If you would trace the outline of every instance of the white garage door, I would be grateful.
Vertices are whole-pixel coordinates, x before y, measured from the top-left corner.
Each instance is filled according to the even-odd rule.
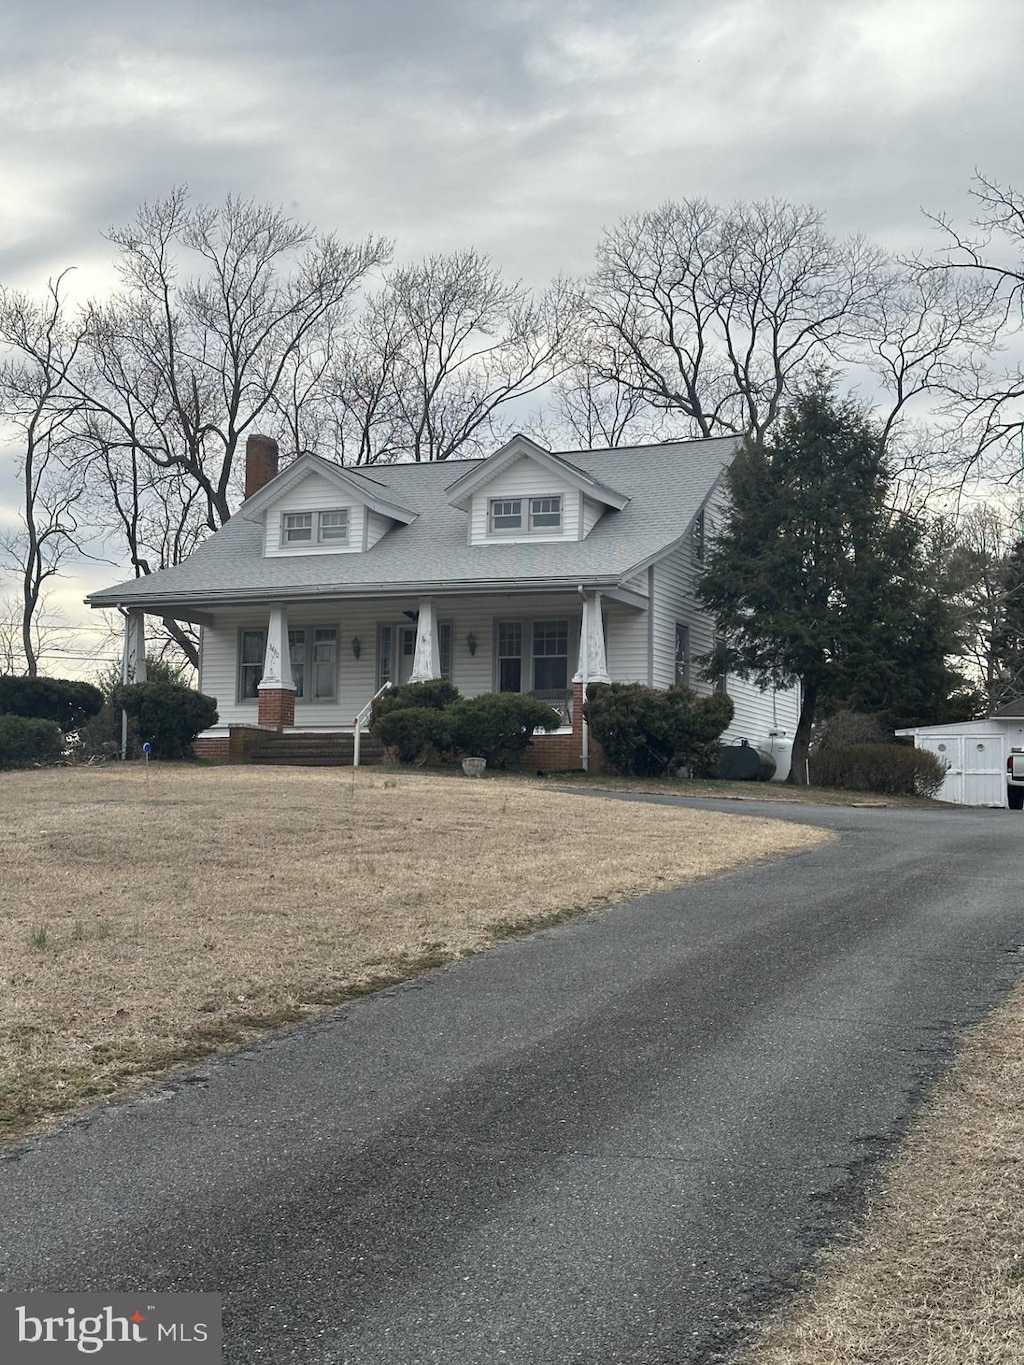
[[[946,779],[937,797],[941,800],[965,805],[1005,807],[1006,803],[1006,786],[1004,764],[1003,737],[999,734],[968,734],[964,735],[918,737],[918,746],[931,752],[949,765]]]

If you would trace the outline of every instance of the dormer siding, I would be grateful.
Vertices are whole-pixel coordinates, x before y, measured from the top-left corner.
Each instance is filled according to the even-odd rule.
[[[577,540],[581,538],[583,497],[578,489],[567,485],[558,475],[542,467],[533,460],[523,458],[506,467],[473,494],[468,543],[477,544]],[[524,527],[528,513],[528,499],[532,497],[547,497],[560,496],[562,500],[562,527],[556,531],[531,531],[492,533],[489,522],[489,509],[494,499],[523,499]]]

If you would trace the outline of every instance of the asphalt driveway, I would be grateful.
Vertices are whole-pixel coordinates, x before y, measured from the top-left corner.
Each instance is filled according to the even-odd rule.
[[[988,1012],[1024,965],[1020,851],[1024,819],[1018,812],[722,805],[716,808],[830,826],[841,834],[833,845],[596,913],[459,963],[214,1062],[146,1099],[115,1106],[52,1137],[11,1150],[0,1164],[0,1289],[36,1290],[209,1290],[225,1294],[225,1361],[364,1365],[550,1365],[675,1365],[719,1359],[751,1316],[779,1291],[856,1202],[876,1156],[897,1138],[915,1102],[945,1062],[958,1030]]]

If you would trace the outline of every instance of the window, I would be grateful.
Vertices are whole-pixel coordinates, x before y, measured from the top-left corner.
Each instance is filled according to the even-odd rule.
[[[548,495],[525,498],[493,498],[489,504],[489,528],[492,533],[559,531],[562,526],[562,495]],[[527,511],[524,519],[524,502],[527,506]]]
[[[705,556],[705,513],[702,508],[693,522],[693,548],[694,556],[698,562],[704,562]]]
[[[560,529],[562,522],[562,500],[560,495],[547,497],[534,497],[530,499],[530,530]]]
[[[303,628],[297,630],[289,629],[289,651],[292,676],[296,691],[296,699],[302,699],[305,695],[304,688],[305,668],[306,632]]]
[[[342,508],[315,512],[304,512],[282,513],[281,546],[347,545],[349,537],[349,509]]]
[[[690,686],[690,655],[689,630],[686,625],[677,622],[675,628],[675,686]]]
[[[533,691],[565,690],[568,686],[568,620],[547,620],[533,622]]]
[[[521,621],[498,622],[497,631],[497,680],[499,692],[522,692],[522,638],[523,630]]]
[[[296,700],[313,701],[333,701],[337,692],[337,626],[288,628],[289,658]],[[244,629],[239,632],[239,673],[238,700],[258,700],[258,686],[262,677],[267,635],[265,629]]]
[[[284,513],[282,519],[282,542],[287,545],[312,543],[313,535],[313,513],[308,511],[303,513]]]
[[[565,619],[527,621],[498,621],[496,631],[496,683],[498,692],[517,692],[530,691],[539,693],[564,692],[569,688],[570,663],[569,652],[569,622]]]
[[[239,700],[258,699],[258,685],[263,675],[264,661],[266,649],[266,631],[262,629],[249,629],[240,631],[239,648],[239,681],[238,696]]]
[[[337,656],[337,629],[333,627],[322,627],[313,629],[312,654],[312,699],[317,700],[334,700],[336,692]]]
[[[440,673],[442,677],[450,681],[452,677],[453,657],[453,624],[450,620],[437,623]]]
[[[392,648],[393,634],[391,625],[382,624],[378,626],[377,639],[377,691],[392,680]]]
[[[348,540],[348,531],[349,513],[347,508],[319,512],[318,517],[318,539],[319,543],[345,544]]]
[[[490,504],[490,528],[492,532],[522,530],[522,499],[491,499]]]

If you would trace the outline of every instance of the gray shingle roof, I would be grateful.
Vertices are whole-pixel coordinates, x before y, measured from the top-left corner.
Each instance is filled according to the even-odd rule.
[[[474,462],[373,466],[365,474],[354,468],[345,472],[367,482],[367,492],[390,498],[417,514],[411,525],[397,525],[365,553],[263,557],[263,516],[247,517],[245,505],[182,564],[93,593],[86,601],[97,607],[121,603],[155,607],[263,598],[332,595],[367,596],[390,592],[445,592],[492,585],[499,588],[621,582],[667,549],[683,535],[739,447],[738,437],[559,454],[586,474],[610,484],[631,500],[622,511],[607,511],[584,541],[468,545],[467,513],[451,506],[449,488]]]

